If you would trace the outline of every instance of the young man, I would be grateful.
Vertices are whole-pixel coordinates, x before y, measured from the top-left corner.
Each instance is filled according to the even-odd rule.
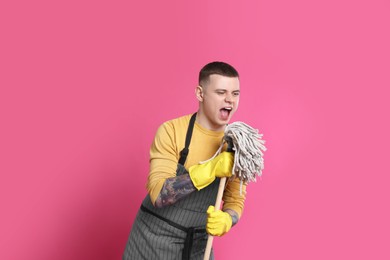
[[[223,152],[213,159],[203,164],[198,163],[207,160],[215,154],[221,143],[224,133],[224,129],[237,109],[239,103],[240,89],[238,72],[229,64],[221,62],[212,62],[203,67],[199,75],[199,84],[196,88],[195,94],[199,102],[199,108],[196,114],[185,116],[166,122],[159,127],[150,151],[150,170],[147,187],[149,193],[144,200],[135,220],[123,257],[124,260],[155,259],[203,259],[207,238],[207,233],[216,236],[223,236],[231,227],[237,223],[242,213],[246,191],[245,184],[240,195],[240,181],[236,179],[228,181],[223,198],[224,203],[222,210],[215,211],[214,207],[220,178],[232,176],[233,157],[232,153]]]

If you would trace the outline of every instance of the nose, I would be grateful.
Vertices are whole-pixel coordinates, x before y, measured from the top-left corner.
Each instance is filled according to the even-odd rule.
[[[232,102],[232,95],[230,93],[226,93],[225,100],[225,102],[230,103]]]

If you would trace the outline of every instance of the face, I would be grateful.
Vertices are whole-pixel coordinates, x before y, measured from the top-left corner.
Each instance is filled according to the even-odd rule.
[[[210,75],[209,81],[206,86],[197,86],[196,93],[199,103],[198,122],[204,127],[211,130],[218,131],[223,130],[228,123],[238,107],[240,92],[239,79],[236,77],[228,77],[215,74]]]

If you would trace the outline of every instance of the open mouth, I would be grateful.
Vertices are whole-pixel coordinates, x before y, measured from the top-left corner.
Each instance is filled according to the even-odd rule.
[[[232,112],[232,107],[223,107],[225,108],[221,108],[220,111],[221,118],[224,120],[227,120],[229,117],[231,110]]]

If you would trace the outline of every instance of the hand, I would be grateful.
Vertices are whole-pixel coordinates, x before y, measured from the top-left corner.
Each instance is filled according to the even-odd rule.
[[[209,206],[208,210],[207,211],[207,220],[206,229],[209,234],[215,236],[221,236],[227,233],[231,228],[232,224],[232,220],[231,216],[227,213],[220,210],[215,211],[215,210],[214,206]]]
[[[192,181],[195,187],[199,190],[204,188],[210,184],[214,181],[216,177],[232,177],[232,170],[234,161],[234,157],[233,153],[229,152],[223,152],[210,161],[206,163],[192,166],[189,169],[189,174]]]

